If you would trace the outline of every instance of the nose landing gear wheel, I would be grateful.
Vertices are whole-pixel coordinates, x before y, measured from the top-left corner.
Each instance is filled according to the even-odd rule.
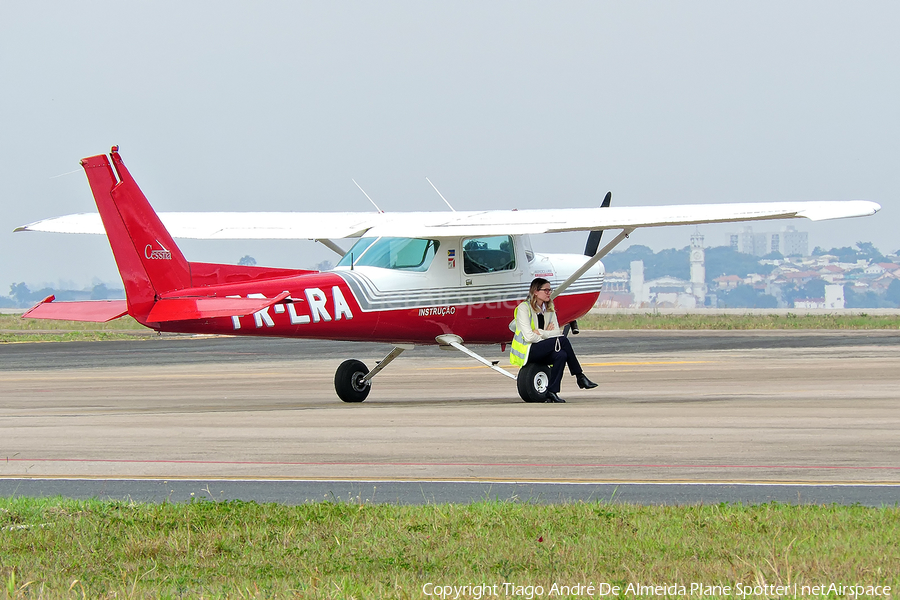
[[[517,378],[517,387],[519,395],[525,402],[534,403],[541,403],[545,402],[549,385],[550,377],[550,370],[548,366],[538,364],[530,363],[523,366],[519,371]]]
[[[364,401],[368,395],[371,389],[370,383],[362,380],[370,372],[364,363],[358,360],[352,359],[343,362],[338,368],[335,374],[334,383],[336,392],[342,401],[356,403]]]

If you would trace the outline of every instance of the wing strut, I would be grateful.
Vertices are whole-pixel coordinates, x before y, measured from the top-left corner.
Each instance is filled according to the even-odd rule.
[[[561,284],[556,287],[551,295],[551,299],[554,299],[592,267],[603,257],[611,251],[616,246],[633,232],[635,228],[625,228],[622,232],[595,254],[580,268],[575,272]]]
[[[320,243],[338,254],[343,257],[347,253],[341,247],[336,244],[331,240],[326,238],[318,238],[314,240]]]
[[[461,342],[463,341],[461,337],[453,334],[443,334],[435,338],[439,345],[443,347],[449,346],[454,348],[473,358],[484,365],[512,379],[517,380],[516,376],[499,367],[495,363],[488,360],[467,348]]]

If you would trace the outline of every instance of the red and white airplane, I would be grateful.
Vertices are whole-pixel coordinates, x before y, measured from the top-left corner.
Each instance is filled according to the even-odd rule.
[[[457,349],[518,382],[518,391],[525,401],[544,401],[548,376],[547,367],[527,365],[516,376],[472,351],[466,344],[500,344],[503,351],[513,336],[509,327],[515,306],[525,297],[533,277],[551,280],[560,323],[572,324],[595,306],[605,272],[600,259],[637,228],[805,217],[816,220],[872,215],[881,207],[870,201],[753,203],[609,208],[610,194],[598,208],[564,209],[371,213],[155,213],[113,146],[111,153],[81,160],[100,213],[71,215],[39,221],[15,230],[107,234],[124,285],[126,301],[54,302],[52,295],[26,313],[24,317],[102,322],[128,315],[156,331],[388,342],[395,348],[371,371],[360,360],[343,361],[335,375],[335,391],[344,402],[362,402],[370,392],[372,378],[403,351],[429,343]],[[204,239],[314,239],[343,255],[336,267],[328,272],[189,262],[176,245],[172,237]],[[528,234],[590,231],[585,255],[539,254],[532,250]],[[608,228],[622,231],[601,249],[600,233]],[[344,238],[356,241],[346,253],[332,240]]]

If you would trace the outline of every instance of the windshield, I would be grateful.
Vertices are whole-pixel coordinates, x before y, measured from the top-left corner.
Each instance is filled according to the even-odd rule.
[[[439,241],[435,240],[412,238],[382,237],[378,238],[361,238],[341,260],[337,266],[368,266],[391,269],[397,269],[415,271],[426,271],[430,265],[439,247]]]

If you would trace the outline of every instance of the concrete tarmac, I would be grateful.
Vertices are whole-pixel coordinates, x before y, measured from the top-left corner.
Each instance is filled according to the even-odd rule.
[[[684,332],[668,335],[586,332],[573,339],[587,373],[602,386],[590,391],[577,390],[572,377],[563,381],[564,405],[522,403],[513,382],[455,352],[418,348],[404,354],[374,379],[373,391],[363,404],[343,404],[333,393],[333,373],[343,358],[362,358],[371,367],[388,349],[380,345],[226,338],[189,338],[85,344],[7,344],[0,348],[0,478],[199,479],[622,483],[627,482],[696,483],[900,484],[900,336],[896,332],[719,334]],[[500,358],[499,347],[478,349],[491,358]],[[635,337],[650,340],[641,347],[628,346]]]

